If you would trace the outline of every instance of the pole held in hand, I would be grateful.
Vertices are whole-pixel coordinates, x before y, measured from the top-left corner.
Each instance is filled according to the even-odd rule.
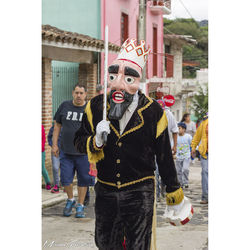
[[[107,114],[106,110],[107,102],[107,86],[108,68],[108,25],[106,25],[105,28],[105,42],[104,46],[105,52],[104,71],[104,86],[103,103],[103,120],[107,120]],[[104,145],[105,143],[106,145],[107,139],[108,134],[105,131],[102,136],[103,136]]]

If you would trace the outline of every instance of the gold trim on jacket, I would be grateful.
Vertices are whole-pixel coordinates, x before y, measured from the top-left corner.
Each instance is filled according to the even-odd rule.
[[[146,105],[137,110],[137,112],[140,118],[141,118],[141,122],[136,126],[126,131],[120,135],[119,133],[112,124],[111,122],[110,125],[110,126],[118,138],[119,139],[130,133],[131,133],[141,128],[142,126],[143,128],[144,123],[143,114],[142,116],[142,111],[146,110],[153,102],[153,101],[150,97],[146,96],[145,96],[149,101]]]
[[[129,182],[128,183],[120,184],[120,182],[116,182],[119,184],[104,181],[100,180],[97,176],[97,181],[99,181],[99,182],[110,186],[117,187],[118,189],[131,185],[141,182],[148,179],[153,179],[154,181],[155,177],[156,176],[146,176],[148,177],[144,177],[140,179]]]

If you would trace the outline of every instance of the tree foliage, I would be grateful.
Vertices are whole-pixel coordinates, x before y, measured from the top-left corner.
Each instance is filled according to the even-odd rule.
[[[170,34],[172,33],[182,35],[191,35],[197,41],[197,45],[187,45],[183,46],[183,61],[191,61],[199,63],[199,68],[208,68],[208,26],[201,26],[193,19],[177,18],[176,20],[170,20],[164,19],[164,34]],[[197,70],[191,68],[183,67],[183,77],[193,77],[193,70]]]
[[[202,119],[208,111],[208,86],[207,83],[203,89],[200,85],[197,94],[195,95],[191,101],[191,110],[193,110],[195,114],[195,116],[199,119],[197,120],[202,120]]]

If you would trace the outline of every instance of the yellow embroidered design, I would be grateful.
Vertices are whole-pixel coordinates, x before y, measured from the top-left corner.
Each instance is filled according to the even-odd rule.
[[[169,193],[166,194],[166,197],[167,205],[176,205],[181,203],[184,198],[184,194],[182,188],[177,189],[176,191]]]
[[[87,115],[88,121],[91,127],[91,131],[94,132],[93,119],[93,117],[90,104],[91,101],[89,101],[86,106],[85,111],[85,112]]]
[[[88,137],[87,142],[87,147],[88,161],[91,163],[96,163],[101,160],[104,159],[104,153],[102,148],[99,152],[93,153],[90,151],[90,143],[91,137],[92,136]]]
[[[124,187],[135,184],[142,181],[149,179],[153,179],[154,181],[155,177],[156,176],[146,176],[148,177],[144,177],[140,179],[126,183],[122,184],[117,184],[109,182],[107,182],[103,181],[98,178],[97,177],[97,181],[98,181],[104,184],[112,186],[119,188],[117,189]]]
[[[142,115],[142,111],[143,111],[149,107],[153,102],[153,101],[150,97],[146,96],[146,97],[149,101],[144,107],[140,108],[137,112],[141,119],[141,123],[138,125],[132,128],[121,135],[119,133],[111,123],[110,124],[110,125],[112,129],[115,133],[116,135],[119,139],[126,135],[135,131],[141,128],[144,124],[144,120]]]
[[[167,117],[165,112],[163,112],[163,114],[160,120],[158,121],[157,126],[157,131],[156,138],[158,138],[167,127],[168,123]]]

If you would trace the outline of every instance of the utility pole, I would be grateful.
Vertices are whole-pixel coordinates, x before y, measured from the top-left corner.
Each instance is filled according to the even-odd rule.
[[[146,1],[148,0],[139,0],[139,12],[138,29],[138,40],[142,40],[146,41]],[[141,82],[142,92],[145,93],[146,87],[146,69],[147,65],[146,63],[142,71],[142,75]]]

